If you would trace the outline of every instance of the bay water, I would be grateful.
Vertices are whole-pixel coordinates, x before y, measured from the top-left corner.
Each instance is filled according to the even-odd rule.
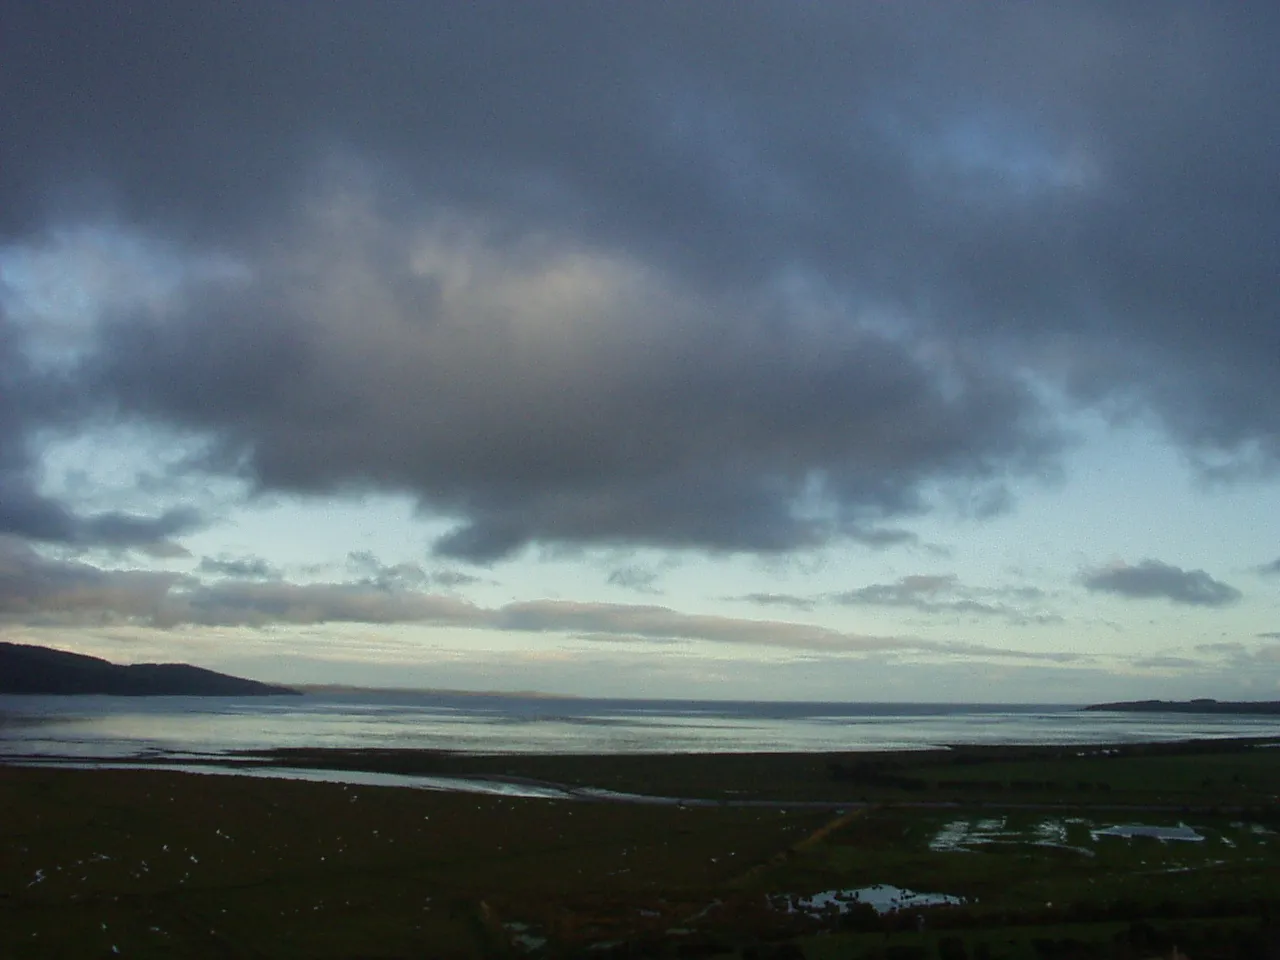
[[[403,748],[484,754],[515,753],[577,754],[911,750],[962,744],[1099,744],[1235,737],[1280,737],[1280,717],[1100,712],[1086,712],[1073,705],[880,704],[630,700],[398,691],[320,692],[291,696],[240,698],[188,697],[0,696],[0,760],[39,756],[72,759],[172,759],[281,748]]]

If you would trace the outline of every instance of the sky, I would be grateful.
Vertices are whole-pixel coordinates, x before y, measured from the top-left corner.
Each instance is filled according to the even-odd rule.
[[[1271,2],[727,2],[385,2],[0,0],[0,593],[0,637],[130,662],[181,661],[270,681],[670,698],[1071,703],[1136,698],[1280,699],[1280,77],[1280,8]]]

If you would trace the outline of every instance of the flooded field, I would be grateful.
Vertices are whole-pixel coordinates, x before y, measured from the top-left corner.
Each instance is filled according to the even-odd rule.
[[[881,960],[890,954],[931,960],[963,956],[1028,960],[1057,955],[1135,960],[1168,955],[1175,937],[1185,956],[1264,957],[1267,916],[1280,916],[1279,752],[1243,743],[1050,752],[1020,748],[881,755],[527,756],[478,757],[407,751],[290,751],[242,758],[249,776],[211,776],[171,769],[0,768],[0,956],[267,957],[692,957]],[[1048,942],[1074,944],[1068,953],[1042,953]],[[1189,949],[1213,942],[1234,952]]]
[[[806,913],[814,917],[821,917],[830,913],[844,914],[861,905],[868,906],[880,914],[944,905],[958,905],[964,902],[962,898],[940,893],[921,893],[887,884],[877,884],[869,887],[820,891],[805,897],[778,897],[773,902],[774,906],[790,911]]]
[[[1096,843],[1104,838],[1135,839],[1198,843],[1209,839],[1234,850],[1240,843],[1266,845],[1262,838],[1275,834],[1261,824],[1237,821],[1203,832],[1180,821],[1174,824],[1127,823],[1106,825],[1081,817],[1008,818],[961,818],[946,822],[929,842],[929,849],[938,852],[973,850],[990,845],[1017,845],[1055,848],[1074,851],[1086,856],[1096,856]]]

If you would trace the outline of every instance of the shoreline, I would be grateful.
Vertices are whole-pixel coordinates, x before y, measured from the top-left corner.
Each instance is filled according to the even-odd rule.
[[[253,779],[473,795],[495,798],[592,804],[596,803],[710,809],[753,809],[846,812],[879,808],[938,811],[993,807],[1003,810],[1054,813],[1077,812],[1085,808],[1095,813],[1130,814],[1235,815],[1256,812],[1254,806],[1210,804],[1203,805],[1100,802],[991,803],[960,800],[805,800],[685,797],[630,793],[500,776],[466,779],[379,773],[359,770],[287,767],[269,765],[179,764],[163,762],[93,762],[53,760],[29,760],[1,765],[14,769],[95,772],[148,772],[220,777],[241,777]]]
[[[1081,805],[1157,809],[1192,806],[1144,799],[1138,784],[1138,799],[1126,803],[1099,772],[1127,763],[1165,763],[1191,757],[1201,762],[1280,749],[1280,736],[1195,739],[1133,743],[956,745],[910,750],[586,754],[572,753],[493,753],[401,748],[287,748],[231,751],[218,754],[188,752],[109,758],[32,753],[0,756],[0,767],[97,770],[150,770],[213,775],[234,775],[552,799],[658,804],[771,805],[819,804],[824,808],[882,803],[932,806],[983,803],[1030,808]],[[1250,796],[1233,805],[1240,809],[1261,797]],[[1072,796],[1055,804],[1052,798],[1065,792]],[[1217,798],[1203,806],[1224,807]]]

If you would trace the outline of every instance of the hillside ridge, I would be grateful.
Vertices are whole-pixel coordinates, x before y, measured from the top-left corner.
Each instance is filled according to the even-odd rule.
[[[232,676],[183,663],[156,663],[121,665],[96,657],[66,652],[40,646],[0,642],[0,694],[86,695],[95,694],[130,696],[180,695],[187,696],[260,696],[298,693],[290,688]]]

